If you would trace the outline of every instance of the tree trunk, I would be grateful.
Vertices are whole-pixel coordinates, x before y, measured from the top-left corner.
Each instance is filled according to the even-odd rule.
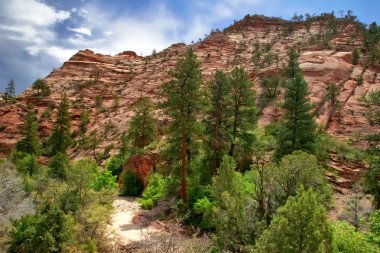
[[[187,174],[186,161],[187,156],[186,143],[186,134],[184,126],[182,124],[181,135],[181,160],[182,164],[181,171],[181,196],[183,205],[186,205],[187,200],[186,187],[186,178]]]

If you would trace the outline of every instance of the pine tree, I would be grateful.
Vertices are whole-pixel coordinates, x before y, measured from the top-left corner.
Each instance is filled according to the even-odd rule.
[[[50,138],[51,152],[52,156],[58,153],[66,153],[67,148],[71,145],[72,142],[70,130],[71,128],[71,115],[69,111],[69,102],[65,93],[59,106],[54,126],[52,134]]]
[[[172,119],[168,139],[169,146],[168,149],[172,156],[175,164],[180,157],[181,164],[181,196],[183,204],[186,204],[187,200],[186,186],[187,168],[197,148],[196,141],[201,129],[199,122],[197,121],[197,117],[202,108],[202,101],[199,89],[202,77],[200,67],[200,63],[191,49],[189,49],[184,58],[179,61],[176,67],[168,73],[173,79],[162,85],[162,93],[166,101],[162,102],[162,106],[166,112]]]
[[[8,83],[4,93],[3,96],[3,100],[4,98],[5,103],[11,103],[15,102],[16,93],[15,90],[15,84],[12,78]]]
[[[332,236],[332,232],[327,219],[326,211],[322,204],[318,203],[318,195],[311,190],[305,191],[300,189],[296,197],[290,197],[284,206],[280,208],[274,217],[269,227],[264,232],[256,244],[256,252],[260,253],[279,252],[287,253],[296,252],[331,252]]]
[[[87,130],[87,127],[90,121],[89,114],[87,110],[85,109],[81,112],[80,117],[79,130],[81,134],[85,134]]]
[[[147,98],[141,98],[136,104],[135,111],[134,109],[135,114],[132,118],[129,126],[127,135],[133,146],[139,148],[137,149],[142,149],[146,146],[153,142],[156,137],[156,126],[154,117],[153,112],[153,107],[150,99],[146,97]]]
[[[335,112],[338,101],[337,98],[340,93],[339,85],[338,87],[335,83],[330,83],[327,89],[327,94],[330,99],[332,108],[332,112],[331,117],[335,116]]]
[[[31,107],[28,107],[28,109],[27,113],[24,118],[22,134],[23,138],[18,142],[16,146],[18,151],[35,155],[39,155],[41,150],[41,143],[38,132],[39,125],[36,118],[34,111]]]
[[[229,135],[229,131],[232,127],[231,122],[231,111],[232,99],[230,95],[231,88],[230,81],[227,75],[221,71],[217,70],[213,79],[209,84],[210,106],[207,117],[205,121],[206,125],[206,139],[207,137],[206,145],[212,173],[215,174],[217,168],[219,168],[223,155],[227,154],[228,145],[230,137]]]
[[[239,162],[246,156],[250,156],[251,147],[254,140],[254,135],[249,131],[254,129],[256,121],[255,92],[251,89],[252,85],[248,78],[248,74],[241,68],[235,68],[230,76],[232,105],[232,124],[230,145],[228,155],[234,157],[235,160]],[[236,149],[237,146],[239,150]]]
[[[49,96],[51,92],[49,87],[45,81],[40,79],[38,79],[33,83],[32,88],[35,90],[37,90],[37,96],[41,95],[44,96]]]
[[[297,61],[298,55],[296,51],[293,48],[288,54],[290,59],[286,70],[286,74],[289,80],[286,86],[285,97],[285,101],[283,107],[285,110],[285,124],[278,140],[279,144],[278,148],[276,152],[276,157],[279,158],[296,150],[313,151],[315,140],[315,134],[316,124],[310,112],[309,112],[312,107],[307,96],[308,96],[308,86],[303,77],[302,72]]]

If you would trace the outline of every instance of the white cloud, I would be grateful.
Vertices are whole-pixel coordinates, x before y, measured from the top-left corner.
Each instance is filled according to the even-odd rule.
[[[50,41],[54,40],[55,36],[54,28],[53,25],[67,19],[70,17],[70,13],[65,11],[53,9],[54,8],[36,0],[15,0],[13,1],[8,1],[6,5],[5,3],[0,10],[0,16],[2,23],[0,26],[0,30],[2,30],[2,39],[11,39],[26,42],[31,48],[35,45],[42,45]]]
[[[78,15],[84,18],[86,18],[88,14],[88,11],[85,9],[81,7],[78,12]]]
[[[140,15],[133,15],[115,16],[114,13],[106,11],[93,4],[88,4],[85,8],[87,17],[81,25],[82,28],[87,27],[91,27],[93,32],[97,34],[101,34],[101,37],[90,39],[79,36],[70,37],[68,42],[77,47],[82,48],[84,46],[100,53],[109,54],[116,54],[126,50],[133,50],[138,54],[142,53],[146,55],[151,53],[153,49],[160,50],[179,40],[179,30],[182,22],[166,9],[164,5],[158,5],[148,9]]]
[[[44,52],[53,57],[61,62],[65,62],[66,61],[78,51],[74,49],[67,49],[62,47],[56,46],[51,46],[44,49],[43,48]]]
[[[90,28],[85,27],[81,26],[82,27],[72,28],[68,28],[68,30],[81,34],[89,36],[92,36],[92,32]]]

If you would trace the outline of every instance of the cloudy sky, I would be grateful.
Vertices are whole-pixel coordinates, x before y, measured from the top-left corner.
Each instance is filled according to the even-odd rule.
[[[79,50],[88,48],[100,53],[113,55],[126,50],[132,50],[139,54],[147,55],[151,53],[153,49],[159,51],[177,42],[189,43],[203,37],[214,28],[222,29],[240,19],[247,14],[263,14],[269,16],[277,16],[287,19],[296,14],[329,12],[334,11],[339,16],[339,10],[352,10],[362,22],[368,24],[373,21],[380,23],[380,1],[376,0],[358,1],[354,0],[206,0],[68,0],[0,0],[0,91],[3,91],[10,79],[14,79],[19,93],[38,79],[47,76],[53,68],[59,67],[74,54]]]

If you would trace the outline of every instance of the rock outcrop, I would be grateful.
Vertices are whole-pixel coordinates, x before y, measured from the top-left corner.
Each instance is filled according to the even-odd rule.
[[[150,97],[155,104],[160,100],[159,91],[161,84],[169,80],[168,71],[176,65],[178,58],[182,57],[188,48],[192,48],[202,64],[202,71],[205,82],[219,69],[229,72],[238,66],[244,68],[249,74],[252,85],[260,98],[260,78],[282,72],[287,63],[287,50],[294,45],[302,49],[299,61],[310,90],[310,98],[315,107],[313,111],[318,123],[326,127],[330,134],[338,138],[351,138],[366,134],[375,133],[379,130],[369,124],[364,116],[365,106],[357,100],[360,96],[380,87],[380,81],[377,75],[380,67],[374,66],[364,69],[362,59],[357,66],[352,64],[352,49],[362,47],[362,38],[355,22],[337,23],[337,33],[330,36],[328,40],[324,39],[328,33],[326,23],[322,18],[310,23],[297,22],[293,23],[277,18],[268,18],[260,16],[248,16],[224,30],[213,32],[202,41],[189,45],[181,43],[175,44],[162,51],[146,57],[138,56],[135,52],[126,51],[114,56],[98,54],[90,50],[82,50],[73,56],[59,68],[52,71],[45,79],[53,92],[47,99],[36,96],[30,87],[17,98],[17,104],[0,107],[0,155],[5,156],[20,138],[22,119],[26,112],[26,104],[33,106],[41,123],[41,136],[49,136],[55,112],[64,91],[70,100],[74,132],[78,130],[79,118],[82,108],[86,108],[90,115],[90,123],[87,130],[87,135],[95,130],[102,137],[98,149],[103,149],[107,146],[111,146],[111,153],[117,150],[121,133],[127,129],[134,105],[140,97]],[[279,106],[283,98],[283,90],[279,97],[263,108],[258,124],[262,126],[275,121],[281,117]],[[339,110],[333,106],[327,95],[327,88],[332,82],[340,87]],[[69,150],[72,158],[91,155],[92,150],[76,147]],[[275,56],[275,60],[263,61],[268,52]],[[262,54],[255,61],[253,57],[259,49]],[[357,145],[365,147],[365,142],[358,138]],[[360,85],[357,81],[362,74],[363,81]],[[160,125],[164,126],[166,121],[162,120]],[[159,114],[160,119],[166,118]]]

